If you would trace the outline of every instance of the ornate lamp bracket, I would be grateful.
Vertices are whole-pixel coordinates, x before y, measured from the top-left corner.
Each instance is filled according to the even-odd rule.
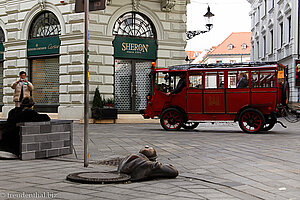
[[[187,40],[189,40],[198,35],[208,32],[209,31],[202,31],[196,30],[198,31],[188,31],[186,32]]]

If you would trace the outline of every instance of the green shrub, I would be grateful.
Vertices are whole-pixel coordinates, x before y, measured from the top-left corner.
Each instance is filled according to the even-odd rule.
[[[99,88],[97,87],[95,92],[93,101],[92,106],[92,108],[103,108],[105,102],[103,100],[100,94]]]

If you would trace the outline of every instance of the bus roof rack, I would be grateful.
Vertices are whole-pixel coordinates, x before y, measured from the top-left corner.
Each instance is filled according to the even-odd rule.
[[[279,63],[277,62],[244,62],[240,63],[221,63],[203,64],[193,64],[177,65],[169,67],[169,70],[187,70],[193,68],[219,68],[236,67],[246,66],[249,67],[256,67],[268,65],[274,65]]]

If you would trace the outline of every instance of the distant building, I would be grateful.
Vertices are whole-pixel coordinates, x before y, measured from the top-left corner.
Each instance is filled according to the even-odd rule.
[[[249,62],[250,60],[250,55],[251,49],[250,45],[251,33],[249,32],[234,32],[229,35],[221,44],[216,47],[212,47],[210,51],[203,57],[202,61],[198,62],[199,63],[230,63],[245,62]]]
[[[290,102],[299,102],[300,86],[300,73],[299,50],[299,20],[300,16],[299,12],[299,1],[293,0],[275,0],[247,0],[251,5],[251,10],[250,14],[252,22],[251,29],[251,46],[252,50],[251,59],[253,61],[277,61],[286,66],[288,66],[288,75],[290,87]]]

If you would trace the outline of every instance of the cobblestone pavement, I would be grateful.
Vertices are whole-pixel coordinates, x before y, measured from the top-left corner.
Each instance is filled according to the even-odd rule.
[[[278,124],[272,131],[260,134],[246,134],[241,132],[237,124],[229,123],[216,123],[212,124],[200,124],[196,130],[190,131],[167,132],[162,130],[159,124],[96,124],[89,127],[89,140],[90,164],[88,168],[83,168],[83,124],[74,124],[74,144],[77,156],[72,155],[44,160],[23,161],[15,160],[0,160],[0,199],[18,199],[25,195],[35,195],[36,199],[137,199],[216,199],[220,200],[239,199],[275,199],[280,200],[291,199],[295,200],[300,199],[300,124],[287,124],[290,128],[284,129]],[[179,177],[175,179],[161,179],[143,182],[120,184],[97,185],[73,183],[64,179],[70,173],[85,171],[110,171],[117,168],[113,166],[95,164],[100,161],[121,158],[131,153],[135,153],[145,145],[153,146],[158,151],[158,160],[164,163],[170,163],[177,167],[180,173]]]

